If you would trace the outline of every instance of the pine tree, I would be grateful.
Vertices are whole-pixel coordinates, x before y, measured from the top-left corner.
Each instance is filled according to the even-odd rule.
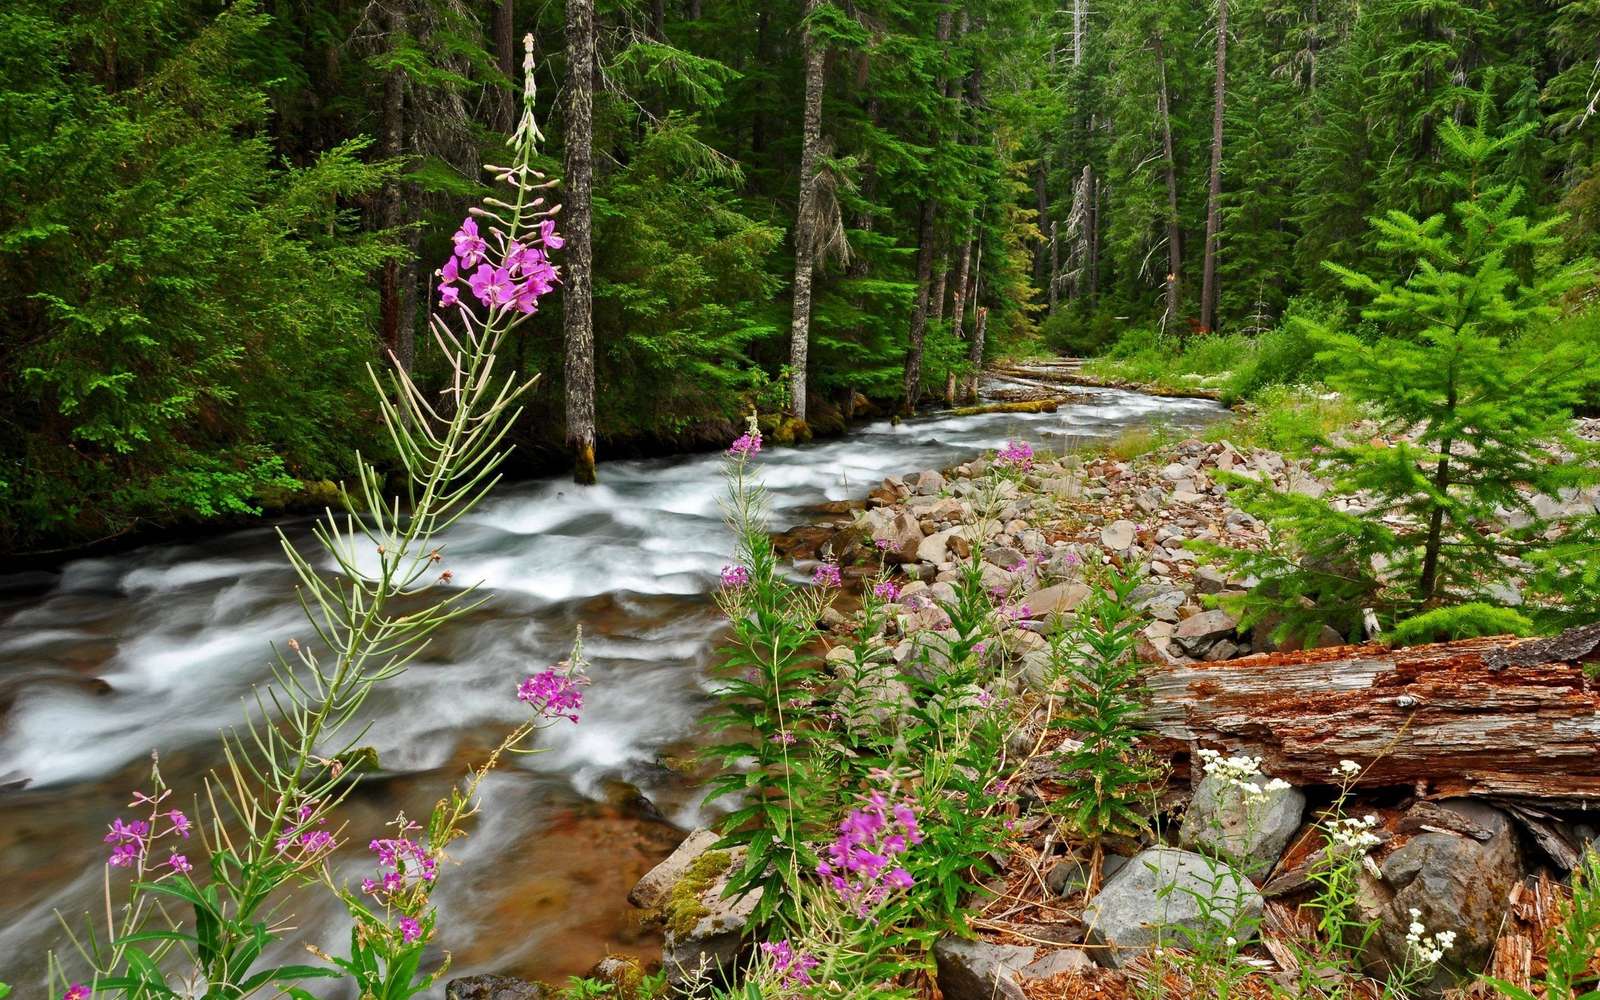
[[[1421,219],[1396,209],[1373,221],[1378,249],[1403,261],[1400,278],[1375,277],[1344,266],[1329,265],[1348,289],[1369,299],[1361,317],[1381,331],[1375,340],[1306,320],[1336,389],[1379,413],[1384,434],[1370,441],[1345,444],[1328,451],[1323,467],[1332,474],[1332,488],[1323,500],[1259,487],[1245,490],[1243,506],[1268,522],[1282,547],[1232,556],[1238,568],[1267,581],[1258,591],[1292,620],[1320,614],[1337,616],[1349,628],[1365,603],[1394,615],[1478,598],[1512,566],[1547,546],[1550,521],[1534,510],[1533,497],[1600,480],[1600,470],[1569,457],[1587,451],[1571,439],[1570,414],[1583,384],[1600,376],[1600,360],[1573,341],[1554,345],[1525,335],[1529,328],[1557,317],[1559,298],[1595,266],[1591,260],[1553,267],[1542,253],[1558,245],[1559,216],[1536,221],[1521,213],[1524,191],[1496,178],[1496,164],[1525,139],[1531,125],[1493,136],[1483,125],[1461,126],[1447,120],[1439,128],[1441,146],[1455,165],[1441,172],[1441,182],[1460,195],[1450,211]],[[1512,258],[1529,251],[1540,264],[1530,281],[1520,281]],[[1495,532],[1511,511],[1523,516],[1526,526],[1502,535]]]

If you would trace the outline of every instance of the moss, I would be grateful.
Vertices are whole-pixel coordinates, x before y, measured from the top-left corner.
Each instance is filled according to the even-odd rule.
[[[732,858],[727,851],[707,851],[694,860],[672,889],[663,905],[666,927],[678,938],[686,937],[703,918],[709,915],[710,911],[701,898],[730,867]]]
[[[1509,634],[1519,636],[1533,635],[1536,630],[1533,621],[1513,609],[1474,602],[1455,606],[1436,609],[1399,622],[1392,631],[1391,640],[1394,647]]]

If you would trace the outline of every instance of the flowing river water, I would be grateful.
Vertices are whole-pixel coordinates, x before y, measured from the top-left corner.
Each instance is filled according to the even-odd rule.
[[[489,777],[471,837],[457,845],[435,898],[441,914],[435,949],[453,956],[449,977],[489,971],[555,981],[585,972],[606,952],[647,955],[660,944],[626,903],[627,890],[691,828],[706,819],[695,760],[720,624],[712,594],[732,543],[718,504],[724,492],[719,455],[605,463],[598,487],[583,489],[553,478],[504,486],[446,537],[446,563],[459,581],[481,580],[487,604],[443,630],[409,671],[378,689],[366,707],[382,770],[365,781],[342,810],[348,847],[339,853],[339,873],[357,881],[372,866],[364,846],[398,811],[419,818],[524,715],[513,694],[520,678],[562,658],[581,624],[592,679],[580,725],[560,724],[538,736],[546,752],[515,760]],[[86,910],[103,912],[104,830],[147,776],[152,751],[159,751],[164,778],[191,804],[202,774],[217,765],[216,734],[240,718],[241,698],[268,679],[267,644],[308,635],[274,529],[280,527],[303,552],[313,552],[308,520],[287,520],[226,535],[69,562],[47,578],[0,579],[0,976],[23,997],[42,995],[45,950],[65,943],[55,912],[80,927]],[[804,520],[804,508],[823,501],[858,498],[888,475],[946,466],[1018,438],[1055,449],[1156,421],[1189,428],[1216,418],[1217,404],[1091,388],[1087,399],[1051,413],[929,417],[864,425],[839,440],[763,453],[757,461],[773,500],[775,529]],[[297,909],[284,960],[303,961],[306,941],[337,949],[348,932],[337,905],[313,891]]]

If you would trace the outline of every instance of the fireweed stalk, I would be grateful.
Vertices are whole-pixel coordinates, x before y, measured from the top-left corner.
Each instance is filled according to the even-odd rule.
[[[731,740],[710,750],[722,763],[724,773],[711,784],[707,800],[734,795],[737,806],[720,823],[723,847],[745,846],[745,865],[729,879],[729,892],[763,891],[753,919],[759,926],[775,916],[791,920],[803,874],[817,862],[809,843],[822,828],[830,808],[813,764],[821,720],[812,695],[821,678],[821,666],[811,649],[819,634],[817,623],[839,580],[837,566],[818,574],[816,586],[798,586],[785,578],[767,531],[768,498],[752,466],[763,445],[754,415],[747,431],[731,444],[726,457],[724,513],[735,536],[735,564],[722,569],[718,600],[732,627],[724,659],[720,709],[712,718],[713,728]]]
[[[72,956],[50,955],[51,989],[55,996],[232,997],[285,992],[307,978],[353,975],[346,967],[290,966],[259,968],[265,949],[291,927],[288,887],[326,880],[325,860],[341,834],[329,818],[354,785],[365,726],[355,722],[372,688],[402,672],[436,629],[479,606],[474,587],[452,588],[437,536],[470,510],[495,485],[520,397],[537,381],[494,373],[500,348],[558,278],[547,253],[563,245],[542,192],[554,184],[530,166],[541,134],[533,118],[534,86],[531,35],[525,41],[523,115],[510,142],[511,166],[486,168],[512,199],[489,198],[462,223],[451,260],[440,268],[440,305],[429,325],[450,372],[442,404],[433,403],[397,364],[381,376],[369,367],[392,444],[407,474],[407,498],[385,496],[383,472],[358,457],[359,487],[342,493],[344,514],[326,513],[313,532],[334,572],[303,555],[280,533],[313,639],[287,641],[271,663],[274,680],[247,701],[244,727],[223,735],[224,767],[206,781],[192,820],[152,771],[152,789],[134,802],[151,813],[111,830],[102,925],[71,936]],[[359,977],[364,995],[398,998],[417,992],[419,950],[432,930],[432,916],[407,910],[387,933],[358,916],[358,960],[375,963]],[[476,772],[455,810],[447,810],[422,855],[434,859],[468,814],[481,772]],[[186,841],[183,850],[156,851],[155,840]],[[502,751],[527,737],[533,723],[519,728]],[[456,285],[465,278],[470,300]]]

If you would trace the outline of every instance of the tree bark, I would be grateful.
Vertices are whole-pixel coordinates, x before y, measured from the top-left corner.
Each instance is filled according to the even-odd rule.
[[[1208,331],[1216,328],[1218,297],[1217,258],[1220,227],[1220,206],[1226,76],[1227,33],[1228,27],[1228,0],[1217,0],[1218,4],[1212,139],[1200,323],[1203,329]]]
[[[574,482],[586,485],[595,483],[595,384],[592,312],[592,278],[593,84],[596,56],[593,0],[565,0],[568,104],[564,135],[566,200],[563,214],[566,243],[564,287],[565,397],[566,439],[574,454]]]
[[[1059,263],[1058,223],[1052,221],[1050,228],[1049,245],[1049,271],[1047,289],[1048,315],[1055,316],[1058,305],[1058,291],[1057,287],[1060,262]]]
[[[1423,565],[1419,582],[1419,600],[1425,604],[1431,604],[1437,589],[1437,572],[1443,537],[1444,506],[1436,501],[1431,512],[1425,546]],[[1454,442],[1453,435],[1442,440],[1439,459],[1435,471],[1433,484],[1435,492],[1440,496],[1448,496],[1450,484],[1450,465]],[[1456,387],[1452,381],[1447,394],[1447,420],[1453,421],[1457,403]]]
[[[512,84],[497,91],[495,128],[502,132],[509,134],[515,130],[518,119],[517,96],[520,90],[516,85],[520,78],[518,63],[518,48],[514,25],[514,0],[497,0],[492,27],[497,66]]]
[[[964,330],[965,319],[964,314],[967,301],[967,285],[969,277],[974,240],[969,237],[964,243],[957,259],[952,294],[951,320],[953,337],[957,340],[965,339]]]
[[[382,341],[393,362],[402,370],[410,371],[414,362],[415,339],[415,301],[417,233],[409,229],[403,237],[410,252],[405,260],[391,260],[385,263],[380,282],[380,320]],[[406,154],[407,119],[406,112],[406,81],[404,71],[396,66],[384,78],[382,122],[382,149],[386,157],[395,158]],[[405,185],[399,177],[391,176],[381,191],[380,221],[383,228],[398,229],[406,222]],[[395,4],[389,11],[385,25],[391,38],[402,38],[407,29],[407,16],[403,5]]]
[[[1600,660],[1600,625],[1591,625],[1551,639],[1485,638],[1398,650],[1372,645],[1253,656],[1244,659],[1156,666],[1146,676],[1151,699],[1147,717],[1165,750],[1209,746],[1261,756],[1263,773],[1297,784],[1330,784],[1339,760],[1353,760],[1363,768],[1358,783],[1365,787],[1410,785],[1426,796],[1497,795],[1552,800],[1594,798],[1600,791],[1600,685],[1584,669]]]
[[[968,355],[969,368],[968,391],[968,399],[973,402],[977,402],[978,394],[977,386],[981,371],[985,346],[988,308],[978,305],[975,310],[974,332]],[[976,287],[974,295],[976,299]]]
[[[1036,217],[1036,227],[1040,235],[1035,245],[1034,258],[1034,285],[1042,288],[1044,284],[1048,250],[1048,222],[1047,164],[1042,156],[1036,167],[1034,185]]]
[[[935,222],[935,203],[930,197],[923,200],[919,228],[919,251],[917,261],[917,288],[908,339],[908,346],[904,367],[904,397],[903,412],[908,416],[914,413],[920,397],[924,340],[927,320],[933,255],[932,247]]]
[[[808,379],[807,374],[817,217],[815,179],[817,159],[820,146],[825,56],[824,48],[808,25],[803,34],[805,85],[800,185],[795,232],[795,273],[790,344],[790,384],[791,408],[796,418],[806,420]],[[821,8],[825,0],[806,0],[805,15],[808,20]]]
[[[1169,248],[1169,266],[1166,278],[1166,306],[1162,323],[1163,328],[1177,321],[1180,307],[1181,259],[1181,228],[1179,216],[1179,203],[1173,135],[1170,116],[1169,94],[1163,41],[1159,36],[1153,41],[1158,70],[1158,115],[1162,136],[1164,159],[1164,170],[1168,204],[1167,221],[1167,232]]]

